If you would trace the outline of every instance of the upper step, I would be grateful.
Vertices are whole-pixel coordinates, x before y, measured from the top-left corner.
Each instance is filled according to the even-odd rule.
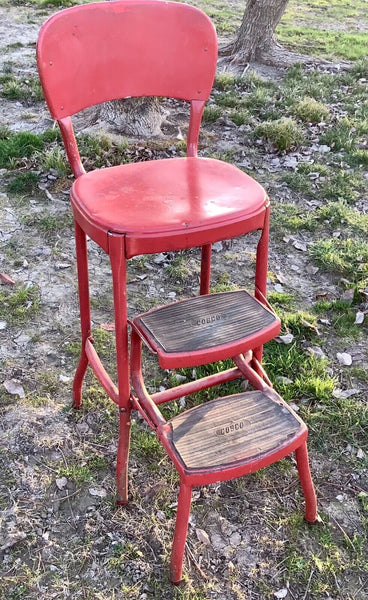
[[[256,348],[276,336],[280,330],[280,320],[272,311],[245,290],[233,291],[199,296],[154,309],[135,318],[133,324],[150,348],[158,354],[159,361],[161,368],[174,368],[194,366],[225,359]]]

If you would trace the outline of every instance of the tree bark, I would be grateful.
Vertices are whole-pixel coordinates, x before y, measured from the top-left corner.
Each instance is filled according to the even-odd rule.
[[[280,65],[289,64],[298,60],[303,60],[303,55],[295,55],[282,47],[277,41],[274,32],[285,10],[289,0],[247,0],[246,6],[241,25],[236,38],[237,39],[224,49],[225,53],[232,56],[233,62],[244,64],[253,62],[273,65]]]
[[[148,137],[153,136],[159,136],[162,134],[161,127],[167,116],[167,112],[163,110],[157,98],[148,97],[146,98],[133,98],[118,100],[107,102],[98,107],[94,117],[94,121],[101,120],[113,125],[114,130],[125,135]]]

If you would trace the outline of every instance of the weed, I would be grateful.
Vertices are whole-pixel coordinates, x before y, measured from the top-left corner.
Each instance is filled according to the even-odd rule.
[[[193,265],[192,261],[186,252],[182,251],[177,253],[171,261],[167,268],[167,272],[170,278],[174,280],[180,282],[184,282],[189,280],[187,279],[192,279],[194,274],[193,269],[194,265]],[[198,267],[194,269],[198,272]]]
[[[250,118],[250,114],[248,111],[244,110],[234,110],[230,112],[230,118],[235,124],[239,126],[249,122]]]
[[[38,78],[30,78],[26,79],[22,78],[18,79],[11,75],[7,75],[2,78],[3,87],[1,95],[10,100],[43,100],[43,92]]]
[[[220,118],[223,112],[221,108],[215,105],[209,105],[205,107],[203,114],[203,121],[206,122],[211,123],[215,122],[218,118]]]
[[[71,230],[73,226],[73,215],[68,211],[59,215],[48,215],[42,216],[38,214],[25,217],[22,220],[23,224],[29,227],[37,227],[40,233],[49,239],[50,234],[57,235],[68,230]]]
[[[39,177],[39,173],[32,171],[25,171],[27,172],[22,172],[14,178],[7,184],[6,188],[9,193],[16,195],[32,194],[36,191],[38,187]]]
[[[320,138],[320,143],[329,145],[335,152],[343,149],[348,151],[353,149],[355,145],[355,134],[353,122],[347,117],[342,117],[335,126],[329,129]]]
[[[13,134],[9,133],[1,135],[0,146],[0,168],[9,168],[12,164],[10,159],[20,159],[31,156],[36,150],[41,150],[43,145],[42,136],[38,136],[29,132],[24,132]]]
[[[298,124],[291,118],[284,118],[273,121],[266,121],[262,123],[256,128],[255,133],[257,137],[263,137],[275,145],[280,150],[288,150],[300,146],[304,140],[304,135],[302,130]]]
[[[23,324],[37,313],[40,307],[39,290],[37,286],[30,286],[28,287],[16,287],[13,289],[0,291],[0,314],[9,324]]]
[[[59,137],[57,132],[52,130],[46,131],[45,133],[38,135],[28,132],[12,133],[3,127],[0,132],[0,168],[14,168],[23,159],[28,158],[34,154],[35,152],[43,150],[45,145],[54,141]]]
[[[327,120],[329,117],[329,111],[328,107],[324,104],[312,98],[307,97],[302,100],[294,106],[293,112],[295,116],[299,117],[302,121],[312,123],[318,123]]]
[[[227,91],[235,87],[236,83],[239,82],[239,78],[234,75],[230,73],[223,72],[221,73],[217,73],[214,84],[214,89],[221,91]]]
[[[319,209],[316,216],[317,220],[322,221],[327,221],[330,226],[334,228],[344,225],[350,227],[352,231],[360,232],[364,234],[368,229],[368,215],[360,213],[356,210],[348,206],[345,201],[341,200],[337,202],[330,202]]]

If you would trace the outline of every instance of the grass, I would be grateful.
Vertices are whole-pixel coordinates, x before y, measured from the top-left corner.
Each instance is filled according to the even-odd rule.
[[[364,286],[368,284],[368,244],[365,240],[352,238],[346,239],[330,238],[316,241],[312,245],[310,249],[311,256],[317,264],[327,271],[338,273],[348,278],[351,282],[356,284],[360,287]]]
[[[43,150],[49,144],[60,138],[60,134],[55,130],[49,130],[42,134],[37,135],[27,131],[18,133],[13,133],[3,127],[0,131],[0,168],[14,168],[23,160],[31,157],[35,152]]]
[[[24,287],[16,286],[13,288],[2,290],[0,287],[0,318],[12,325],[23,325],[37,314],[40,309],[40,301],[39,290],[37,286]]]
[[[302,100],[295,105],[293,110],[294,114],[298,117],[303,121],[308,123],[318,123],[328,119],[330,114],[328,107],[324,104],[312,98],[307,97]]]
[[[17,78],[11,74],[0,76],[0,83],[2,86],[1,95],[8,100],[24,100],[31,101],[29,100],[39,101],[43,100],[43,94],[41,85],[39,79],[34,77],[24,78]]]
[[[39,181],[39,173],[34,171],[25,171],[27,172],[22,172],[18,175],[10,180],[6,187],[7,192],[11,194],[17,195],[32,194],[37,190]]]
[[[256,136],[265,138],[268,141],[275,145],[276,149],[289,151],[298,147],[304,142],[304,134],[302,129],[292,118],[283,118],[272,121],[264,121],[263,123],[259,124],[255,131]]]

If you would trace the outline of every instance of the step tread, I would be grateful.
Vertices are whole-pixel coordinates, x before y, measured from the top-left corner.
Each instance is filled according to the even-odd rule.
[[[266,328],[274,325],[277,329],[280,321],[276,315],[245,290],[233,291],[200,296],[177,302],[148,312],[135,318],[134,323],[153,348],[158,348],[167,353],[183,353],[204,350],[244,339],[260,332]],[[270,339],[275,336],[277,332],[270,334]]]
[[[305,432],[306,426],[292,411],[279,400],[275,392],[252,391],[222,398],[205,403],[180,414],[169,421],[172,434],[172,443],[176,452],[188,469],[199,469],[221,467],[231,464],[251,462],[286,445],[296,434]]]

